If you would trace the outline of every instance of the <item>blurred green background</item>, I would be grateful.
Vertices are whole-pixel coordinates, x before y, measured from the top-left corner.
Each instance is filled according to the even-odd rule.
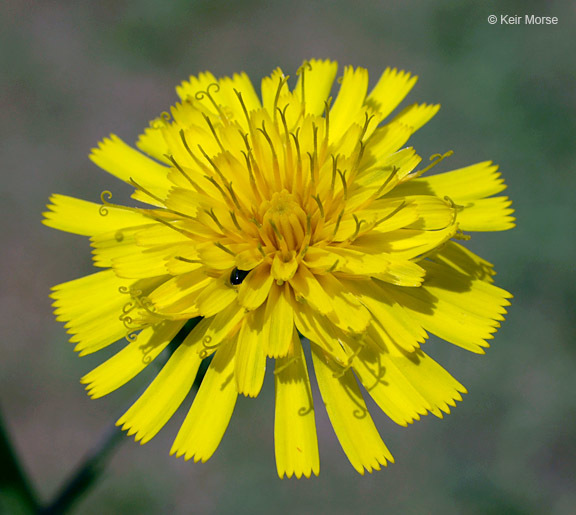
[[[152,376],[146,375],[103,400],[89,401],[78,379],[103,359],[98,356],[77,359],[61,325],[53,321],[48,294],[50,286],[91,272],[87,240],[55,231],[39,224],[49,194],[56,192],[96,201],[104,188],[120,194],[128,190],[88,161],[88,151],[112,131],[131,143],[152,118],[176,101],[174,86],[189,75],[208,69],[221,76],[245,70],[256,83],[278,65],[291,75],[306,57],[326,57],[369,68],[373,82],[387,65],[407,69],[421,77],[407,102],[438,102],[444,105],[438,116],[411,140],[422,157],[452,149],[456,154],[440,166],[445,170],[488,159],[499,163],[515,205],[519,226],[511,232],[475,235],[469,246],[497,265],[497,283],[516,294],[507,319],[486,356],[475,356],[443,342],[431,340],[425,348],[470,389],[464,401],[442,422],[430,416],[408,428],[397,427],[375,408],[373,417],[397,464],[363,478],[349,465],[318,402],[321,472],[317,479],[279,481],[275,470],[273,446],[273,384],[271,377],[257,400],[240,399],[229,429],[215,456],[206,464],[187,463],[169,456],[170,445],[185,414],[182,409],[154,440],[142,448],[127,437],[98,484],[77,506],[77,514],[231,513],[443,513],[488,514],[574,513],[576,468],[575,223],[576,60],[574,56],[575,4],[569,1],[526,1],[410,0],[403,2],[319,0],[270,1],[180,0],[110,1],[48,1],[6,0],[0,4],[0,146],[2,173],[0,192],[1,245],[0,250],[0,404],[24,466],[43,501],[52,497],[78,462]],[[559,17],[558,26],[503,26],[486,22],[489,14],[533,14]]]

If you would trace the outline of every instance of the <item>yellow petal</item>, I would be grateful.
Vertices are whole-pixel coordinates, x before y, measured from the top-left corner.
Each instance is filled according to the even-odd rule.
[[[366,328],[372,317],[370,313],[353,294],[346,290],[342,283],[332,274],[328,273],[329,274],[319,275],[317,279],[324,290],[332,300],[332,305],[334,309],[333,315],[329,313],[328,317],[333,323],[343,330],[355,333],[362,333]]]
[[[239,287],[238,294],[238,303],[248,310],[254,310],[264,303],[267,297],[273,282],[273,278],[270,272],[270,265],[267,263],[262,263],[250,272]]]
[[[135,339],[115,355],[84,376],[81,381],[85,386],[91,398],[99,398],[108,394],[124,385],[150,364],[164,349],[176,335],[183,325],[183,321],[177,322],[163,322],[157,325],[142,330]]]
[[[192,386],[202,359],[197,351],[198,342],[194,342],[195,345],[189,345],[185,339],[174,352],[152,383],[132,406],[118,421],[115,425],[122,426],[122,430],[127,430],[129,435],[135,434],[135,439],[143,444],[152,439],[171,417],[184,400]]]
[[[235,373],[236,383],[238,393],[251,397],[256,397],[259,393],[263,383],[266,366],[266,357],[262,335],[264,311],[264,307],[262,307],[247,314],[244,322],[238,336],[237,352]]]
[[[275,376],[276,393],[275,406],[275,420],[274,433],[276,464],[280,479],[285,475],[289,478],[295,475],[298,479],[303,475],[308,478],[313,473],[318,476],[319,470],[319,458],[313,400],[305,358],[297,332],[293,330],[292,341],[292,349],[288,355],[276,361]]]
[[[349,370],[343,374],[337,369],[331,366],[330,360],[317,345],[311,345],[315,372],[321,394],[334,430],[343,449],[354,468],[362,475],[366,469],[370,473],[374,470],[378,470],[389,461],[394,459],[381,439],[369,413],[352,372]]]
[[[274,256],[271,269],[271,273],[273,278],[278,281],[289,281],[293,277],[296,272],[298,268],[299,263],[295,257],[291,255],[291,259],[285,260],[281,257],[280,252],[277,252]]]
[[[95,352],[124,337],[129,332],[120,317],[124,313],[123,309],[131,302],[130,296],[120,291],[129,291],[137,282],[118,278],[110,269],[77,279],[54,287],[51,296],[55,300],[53,304],[58,321],[66,322],[67,331],[72,335],[71,342],[77,343],[75,350],[80,352],[81,356]]]
[[[405,195],[420,194],[435,195],[441,198],[448,196],[456,202],[462,200],[473,200],[488,197],[503,191],[506,187],[497,166],[490,161],[485,161],[455,170],[430,176],[411,180],[401,185],[394,191],[394,195]]]
[[[90,158],[96,165],[127,183],[132,179],[145,188],[152,191],[159,196],[164,196],[173,184],[167,179],[168,167],[159,164],[125,143],[117,136],[112,134],[109,138],[102,140],[97,148],[92,149]]]
[[[440,108],[440,105],[420,104],[414,104],[409,106],[403,110],[395,117],[393,121],[399,122],[410,127],[415,131],[419,129],[434,117]]]
[[[150,127],[146,128],[143,134],[140,135],[137,141],[136,146],[142,151],[159,161],[167,165],[171,164],[169,160],[164,156],[170,154],[170,150],[164,139],[162,132],[157,125],[162,122],[160,120],[151,121]]]
[[[405,426],[415,420],[419,420],[421,415],[426,415],[431,406],[428,402],[400,372],[397,367],[391,365],[389,355],[385,354],[372,343],[367,343],[355,359],[353,365],[355,373],[367,391],[382,410],[395,422],[400,425]]]
[[[371,254],[377,249],[384,254],[389,254],[388,260],[411,260],[427,253],[439,247],[448,240],[455,234],[457,226],[455,224],[444,229],[431,231],[416,229],[400,229],[384,233],[379,232],[375,230],[361,236],[354,241],[351,248],[361,252],[365,252]]]
[[[515,218],[511,214],[515,211],[510,207],[512,203],[506,196],[487,198],[463,203],[464,207],[458,215],[458,220],[459,226],[462,230],[471,231],[501,231],[510,229],[515,226],[514,222]]]
[[[289,282],[294,289],[295,295],[297,300],[301,298],[320,313],[325,314],[332,312],[333,308],[331,300],[320,284],[315,276],[310,272],[306,266],[300,266],[294,277]]]
[[[279,96],[284,95],[288,93],[288,87],[286,83],[286,77],[280,68],[276,68],[270,76],[262,79],[261,84],[262,103],[264,110],[270,113],[274,113],[275,103],[275,99],[279,98]]]
[[[511,297],[509,293],[486,282],[458,272],[447,266],[430,262],[424,264],[427,274],[425,283],[421,288],[408,290],[380,284],[381,288],[388,291],[425,329],[454,344],[476,353],[484,353],[483,348],[489,346],[486,340],[490,339],[499,326]]]
[[[203,379],[198,392],[172,446],[171,453],[179,457],[184,455],[186,461],[193,458],[195,462],[208,460],[217,448],[227,428],[235,406],[237,394],[234,378],[235,356],[235,339],[224,344],[216,353]]]
[[[230,339],[237,333],[244,316],[244,310],[235,303],[232,304],[211,318],[203,318],[191,332],[185,340],[190,345],[195,345],[196,342],[202,344],[197,350],[202,358],[208,357],[221,345],[223,341]]]
[[[201,316],[210,317],[225,309],[237,298],[237,290],[230,284],[227,276],[224,274],[216,280],[210,283],[198,296],[196,301],[197,307]]]
[[[182,312],[189,312],[195,309],[197,297],[202,290],[215,280],[206,275],[204,268],[197,268],[199,269],[172,278],[166,281],[148,295],[148,298],[155,308],[155,312],[165,314],[176,314]]]
[[[442,419],[443,413],[450,413],[450,406],[455,407],[455,401],[463,400],[460,393],[467,393],[466,389],[441,366],[423,352],[419,350],[405,356],[397,356],[391,355],[387,361],[389,366],[394,367],[406,378],[425,400],[429,404],[431,413]]]
[[[383,73],[375,86],[366,99],[366,103],[374,109],[378,114],[379,120],[383,119],[391,113],[405,97],[413,87],[417,81],[417,77],[412,75],[408,72],[387,68]]]
[[[288,285],[278,286],[274,284],[270,291],[265,310],[264,319],[264,326],[262,334],[262,338],[268,357],[277,358],[285,356],[288,352],[292,338],[292,334],[294,325],[293,316],[293,309],[289,300],[290,296],[290,290]]]
[[[373,316],[373,326],[379,334],[387,335],[389,339],[399,348],[410,352],[416,349],[425,341],[427,334],[408,312],[396,301],[394,296],[390,294],[386,288],[380,287],[380,281],[344,281],[345,287],[355,292],[361,302],[369,309]]]
[[[294,305],[294,321],[297,329],[300,333],[311,341],[315,343],[332,356],[340,366],[346,366],[349,360],[348,356],[338,341],[338,330],[327,318],[304,306],[300,306]]]
[[[151,219],[131,209],[121,209],[110,206],[106,206],[63,195],[55,194],[50,197],[51,204],[46,207],[50,210],[44,213],[43,224],[56,229],[76,234],[88,236],[115,231],[125,227],[146,225],[151,223]]]
[[[175,88],[178,95],[182,100],[186,100],[190,97],[194,97],[197,92],[204,90],[212,83],[217,81],[213,74],[209,72],[203,72],[196,76],[190,76],[188,80],[184,81],[178,86]]]
[[[345,68],[339,92],[333,106],[330,111],[330,137],[331,141],[337,141],[344,133],[349,128],[351,120],[354,120],[361,109],[365,98],[368,86],[368,70],[359,67],[355,69],[350,66]]]
[[[441,247],[439,251],[434,254],[434,261],[451,267],[460,272],[474,277],[481,280],[489,282],[493,282],[493,277],[495,274],[492,264],[472,252],[463,246],[453,241],[449,241]]]
[[[434,196],[419,195],[402,198],[417,210],[418,219],[409,226],[415,229],[436,230],[443,229],[454,223],[456,215],[457,208],[447,201]]]
[[[300,70],[298,80],[294,90],[295,95],[302,101],[302,90],[304,87],[304,103],[306,114],[321,115],[324,113],[326,102],[330,94],[333,82],[337,72],[338,66],[336,62],[328,60],[320,60],[312,59],[312,60],[304,62]]]
[[[412,158],[407,162],[406,170],[410,166],[416,166],[420,160],[419,156],[416,156],[413,149],[405,149],[399,150],[408,140],[413,133],[412,128],[401,123],[394,121],[376,129],[367,143],[365,154],[364,163],[372,163],[379,167],[389,166],[385,160],[398,153],[405,151],[407,158],[410,153]]]

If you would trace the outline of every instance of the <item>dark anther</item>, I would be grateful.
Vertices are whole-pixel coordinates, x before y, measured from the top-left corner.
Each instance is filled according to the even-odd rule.
[[[230,283],[233,285],[240,285],[244,280],[250,271],[240,270],[236,268],[234,268],[230,276]]]

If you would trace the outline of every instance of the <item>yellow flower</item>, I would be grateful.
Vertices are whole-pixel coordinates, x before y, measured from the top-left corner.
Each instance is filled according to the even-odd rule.
[[[279,68],[262,81],[260,99],[245,73],[219,79],[205,72],[176,87],[181,101],[152,123],[136,142],[141,153],[111,134],[90,155],[99,167],[135,187],[133,198],[149,207],[129,207],[110,203],[110,192],[102,193],[102,205],[54,194],[43,223],[58,229],[90,237],[97,273],[54,287],[56,319],[65,322],[80,355],[90,354],[126,337],[125,347],[82,379],[92,398],[102,397],[130,381],[165,349],[190,319],[203,318],[176,349],[145,392],[117,423],[143,444],[156,435],[190,392],[202,360],[214,356],[174,443],[171,453],[204,462],[214,453],[228,425],[239,393],[254,398],[261,390],[268,358],[273,359],[276,390],[275,427],[276,464],[279,476],[309,476],[320,471],[312,394],[305,354],[309,352],[321,394],[334,430],[349,460],[359,473],[370,472],[393,460],[366,407],[359,383],[392,420],[404,426],[430,412],[441,418],[466,389],[421,349],[428,332],[470,351],[482,354],[499,326],[511,295],[492,284],[493,266],[455,241],[466,239],[462,231],[498,231],[513,228],[509,198],[495,195],[506,187],[490,161],[427,177],[420,176],[449,154],[434,156],[432,165],[417,170],[421,158],[405,142],[437,113],[439,105],[413,104],[383,123],[415,84],[416,76],[388,68],[368,95],[368,70],[346,67],[335,100],[330,97],[338,64],[316,59],[302,64],[293,90]]]

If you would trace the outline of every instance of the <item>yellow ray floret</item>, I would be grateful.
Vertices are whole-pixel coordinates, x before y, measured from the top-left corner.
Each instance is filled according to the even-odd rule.
[[[312,473],[318,476],[319,470],[319,457],[314,414],[314,406],[308,373],[303,352],[297,332],[293,330],[292,345],[288,355],[276,361],[275,375],[276,402],[274,434],[275,438],[275,450],[277,469],[279,477],[305,476],[310,477]]]

